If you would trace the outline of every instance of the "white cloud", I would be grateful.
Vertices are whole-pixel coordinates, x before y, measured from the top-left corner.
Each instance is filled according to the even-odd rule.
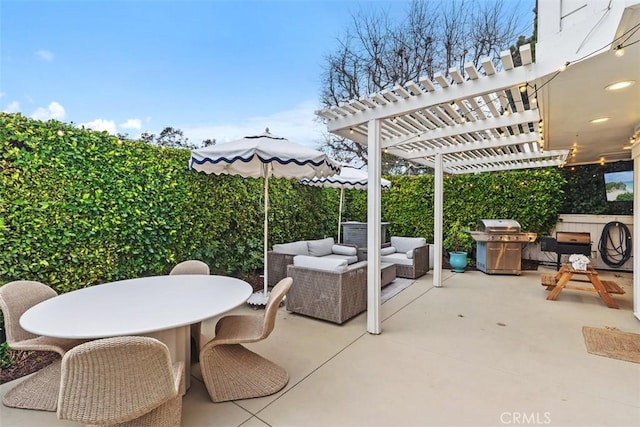
[[[35,52],[35,54],[40,60],[44,61],[49,62],[53,61],[55,55],[51,52],[46,50],[39,50]]]
[[[293,142],[317,148],[323,141],[323,135],[326,131],[326,127],[316,120],[317,101],[306,101],[289,110],[278,112],[267,116],[245,117],[240,118],[233,123],[185,128],[180,128],[191,143],[197,144],[206,139],[214,139],[220,144],[251,135],[258,135],[264,132],[266,127],[274,135],[286,138]]]
[[[83,127],[91,129],[98,131],[106,131],[111,134],[116,134],[116,126],[115,122],[111,120],[99,119],[92,120],[94,121],[78,124],[77,127]]]
[[[14,101],[10,103],[2,110],[5,113],[16,113],[20,111],[20,105],[18,101]]]
[[[142,124],[140,119],[129,119],[125,122],[120,124],[119,127],[125,129],[134,129],[139,130],[142,128]]]
[[[32,113],[30,117],[37,120],[45,121],[50,119],[63,120],[66,114],[65,110],[63,106],[57,102],[53,101],[46,107],[41,107],[37,109]]]

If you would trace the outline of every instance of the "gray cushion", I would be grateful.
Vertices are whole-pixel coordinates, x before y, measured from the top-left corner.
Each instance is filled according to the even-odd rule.
[[[352,256],[353,255],[357,255],[357,248],[356,248],[352,246],[347,246],[334,244],[332,247],[332,252],[333,254],[344,255]]]
[[[392,253],[394,254],[386,255],[381,257],[381,262],[384,262],[397,264],[404,265],[413,266],[413,260],[406,257],[406,253]]]
[[[348,266],[347,261],[344,259],[321,257],[306,256],[302,255],[296,255],[293,260],[294,266],[301,267],[310,268],[329,271],[342,272],[346,271]]]
[[[309,255],[308,245],[306,241],[300,241],[296,242],[280,244],[273,245],[273,252],[278,253],[282,253],[296,255]]]
[[[390,242],[392,247],[396,248],[397,252],[406,252],[417,247],[426,245],[426,238],[410,237],[404,237],[392,236]]]
[[[390,246],[388,247],[383,247],[380,252],[382,256],[392,254],[396,252],[396,248]]]
[[[348,264],[352,264],[358,262],[358,258],[357,255],[344,255],[334,254],[330,254],[323,257],[321,258],[327,258],[342,259],[346,260]]]
[[[308,255],[321,257],[322,256],[328,255],[332,253],[332,248],[334,244],[334,238],[326,238],[324,239],[307,241],[308,249]]]
[[[406,252],[406,257],[409,259],[413,259],[414,251],[414,249],[412,249]]]

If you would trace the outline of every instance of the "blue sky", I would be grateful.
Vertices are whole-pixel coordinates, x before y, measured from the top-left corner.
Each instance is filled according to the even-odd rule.
[[[320,108],[321,77],[325,55],[336,50],[338,39],[351,24],[352,15],[371,10],[381,10],[399,18],[404,16],[411,1],[341,1],[337,0],[241,1],[200,0],[194,1],[141,0],[137,1],[59,1],[1,0],[0,5],[0,111],[16,112],[42,120],[53,119],[137,137],[143,132],[158,133],[167,126],[182,129],[191,142],[198,144],[204,139],[211,138],[221,143],[247,135],[261,133],[266,126],[275,134],[303,144],[318,145],[324,127],[315,121],[314,111]],[[525,1],[522,13],[527,20],[531,20],[532,1]]]

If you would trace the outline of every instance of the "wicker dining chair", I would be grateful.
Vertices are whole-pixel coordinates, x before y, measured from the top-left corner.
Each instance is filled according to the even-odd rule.
[[[0,287],[0,309],[3,313],[6,341],[10,349],[26,351],[55,352],[62,356],[70,349],[87,341],[72,339],[56,338],[36,335],[25,330],[20,326],[19,320],[23,313],[32,307],[41,302],[57,296],[56,291],[41,282],[20,280],[7,283]],[[55,411],[58,394],[58,387],[60,376],[60,358],[16,385],[3,396],[2,403],[6,406],[27,409],[32,409],[48,411]]]
[[[279,392],[288,382],[288,373],[281,367],[246,348],[240,343],[250,343],[259,341],[268,337],[274,329],[278,308],[293,283],[292,279],[288,277],[283,279],[271,290],[265,309],[264,315],[229,315],[221,318],[216,325],[214,338],[204,345],[200,353],[200,367],[206,387],[213,402],[219,402],[264,396]]]
[[[190,274],[209,275],[210,271],[209,266],[205,263],[199,260],[187,260],[175,265],[169,274],[172,275],[186,275]],[[196,357],[200,350],[202,341],[201,328],[201,322],[190,325],[190,332],[195,344],[195,349],[194,354]]]
[[[73,348],[62,359],[60,390],[58,401],[57,415],[59,419],[69,420],[91,425],[112,426],[179,427],[181,422],[182,405],[181,384],[184,379],[184,363],[180,362],[172,364],[167,346],[154,338],[138,336],[122,336],[91,341]]]
[[[10,282],[0,287],[0,308],[3,312],[7,344],[13,350],[36,351],[50,351],[58,353],[62,356],[73,347],[86,341],[84,340],[67,339],[39,336],[23,329],[20,325],[19,320],[23,313],[38,303],[57,296],[56,291],[41,282],[20,280]]]

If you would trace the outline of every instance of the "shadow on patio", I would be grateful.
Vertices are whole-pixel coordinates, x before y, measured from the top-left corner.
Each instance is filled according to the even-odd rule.
[[[542,267],[537,271],[524,271],[521,276],[491,276],[475,270],[460,274],[444,271],[444,288],[433,288],[431,272],[382,305],[383,333],[377,337],[366,333],[366,312],[340,326],[288,313],[281,307],[274,333],[265,341],[248,346],[287,369],[290,376],[289,384],[280,392],[268,397],[216,404],[210,403],[196,364],[191,387],[184,399],[182,425],[186,427],[205,426],[418,426],[422,425],[489,426],[516,424],[535,424],[589,426],[602,425],[631,426],[640,423],[640,373],[638,364],[587,354],[582,333],[582,326],[614,327],[624,331],[640,333],[640,324],[632,312],[632,274],[601,271],[602,279],[616,281],[627,293],[613,296],[621,309],[608,309],[595,293],[564,291],[556,301],[546,301],[547,291],[540,284],[540,276],[554,271]],[[0,421],[3,426],[49,426],[74,424],[58,421],[54,413],[13,409],[0,406]],[[215,319],[203,323],[203,332],[211,337]],[[14,386],[14,382],[0,386],[0,395]],[[240,307],[237,312],[252,313],[251,307]]]

